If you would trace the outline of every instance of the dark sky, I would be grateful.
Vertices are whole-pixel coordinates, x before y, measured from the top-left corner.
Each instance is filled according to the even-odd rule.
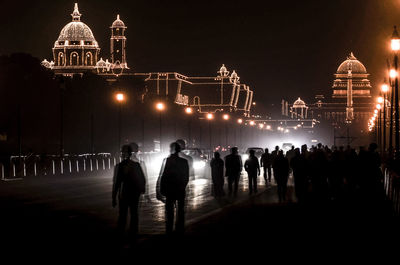
[[[106,59],[109,55],[109,27],[118,13],[128,27],[128,65],[137,72],[154,71],[175,71],[187,75],[214,75],[222,63],[226,64],[229,70],[236,69],[242,80],[250,85],[255,91],[257,101],[267,105],[274,103],[278,104],[283,97],[293,100],[299,96],[309,99],[319,93],[330,93],[334,73],[339,65],[351,51],[364,63],[371,75],[372,83],[376,86],[382,81],[388,54],[388,43],[394,24],[400,24],[400,0],[349,0],[243,1],[163,1],[149,0],[145,1],[123,0],[114,1],[82,0],[78,2],[83,22],[90,26],[102,49],[101,56]],[[28,52],[39,58],[51,58],[51,49],[63,26],[70,22],[74,1],[59,0],[55,1],[1,1],[2,15],[0,54],[9,54],[15,52]]]

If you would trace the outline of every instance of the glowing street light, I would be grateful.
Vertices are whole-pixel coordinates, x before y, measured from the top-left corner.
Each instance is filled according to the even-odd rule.
[[[389,86],[388,85],[384,83],[384,84],[381,85],[381,90],[383,93],[387,93],[389,90]]]
[[[193,113],[193,109],[190,107],[186,107],[185,110],[186,114],[192,114]]]
[[[377,100],[378,103],[381,104],[385,101],[384,100],[383,97],[378,97]]]
[[[230,118],[231,117],[227,114],[223,114],[223,119],[225,120],[229,120]]]
[[[159,112],[159,134],[160,148],[160,152],[162,152],[162,113],[165,109],[166,108],[165,103],[161,102],[157,102],[155,105],[155,109]]]
[[[267,130],[271,130],[271,126],[269,125],[267,125],[266,128]]]
[[[392,51],[396,52],[400,50],[400,38],[398,33],[397,30],[396,26],[394,26],[394,30],[392,36],[391,43],[391,47]]]
[[[125,95],[122,93],[120,92],[116,94],[115,97],[118,102],[123,102],[125,99]]]
[[[377,104],[376,107],[379,111],[381,108],[381,104]]]
[[[243,123],[243,119],[239,118],[237,121],[238,124],[242,124]]]
[[[263,129],[264,128],[264,124],[260,123],[259,126],[260,129]]]
[[[214,119],[214,115],[211,113],[207,113],[206,117],[208,121],[209,120],[213,120]]]
[[[254,126],[255,124],[255,122],[253,121],[251,121],[249,122],[250,126]]]
[[[155,106],[156,110],[157,110],[161,112],[165,110],[165,104],[162,102],[157,102]]]

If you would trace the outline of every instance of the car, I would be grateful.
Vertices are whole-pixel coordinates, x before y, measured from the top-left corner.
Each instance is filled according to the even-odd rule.
[[[248,148],[247,148],[245,152],[241,155],[242,159],[243,162],[247,160],[249,156],[250,150],[254,150],[255,151],[255,155],[259,160],[264,152],[264,149],[259,147],[250,147]]]
[[[185,155],[192,157],[193,161],[193,168],[196,176],[197,175],[204,175],[206,167],[208,160],[206,156],[201,149],[197,148],[188,148],[182,151]]]

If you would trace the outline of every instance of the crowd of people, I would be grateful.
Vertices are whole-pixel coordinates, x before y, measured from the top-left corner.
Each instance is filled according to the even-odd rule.
[[[293,147],[285,153],[277,145],[271,154],[267,148],[259,159],[254,150],[250,150],[248,159],[243,162],[236,146],[231,148],[231,153],[223,158],[217,151],[210,162],[210,168],[213,187],[213,196],[218,197],[225,196],[224,185],[226,176],[229,196],[236,196],[243,169],[247,172],[249,194],[257,193],[257,179],[261,174],[262,168],[265,185],[271,185],[272,177],[277,185],[279,202],[286,201],[288,181],[291,175],[293,176],[294,189],[297,200],[300,204],[310,201],[321,203],[331,201],[337,201],[354,196],[362,197],[366,203],[373,203],[384,198],[383,175],[381,168],[381,161],[376,144],[372,143],[367,150],[362,147],[357,151],[349,146],[345,148],[335,146],[331,148],[319,144],[310,148],[304,145],[299,148]],[[165,203],[166,221],[166,234],[173,234],[174,219],[176,215],[175,232],[183,235],[184,229],[186,188],[193,173],[192,168],[193,161],[181,152],[185,147],[184,142],[180,140],[170,145],[170,155],[164,160],[156,187],[156,197]],[[119,206],[118,230],[122,236],[125,230],[128,209],[131,215],[131,238],[135,238],[138,230],[138,208],[140,197],[146,190],[146,177],[140,162],[136,159],[137,146],[125,145],[122,149],[122,161],[115,166],[112,197],[112,207]]]

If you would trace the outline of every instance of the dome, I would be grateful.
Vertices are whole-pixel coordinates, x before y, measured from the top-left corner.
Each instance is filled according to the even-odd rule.
[[[296,108],[305,108],[306,106],[305,102],[304,101],[300,99],[300,97],[293,103],[293,107]]]
[[[119,17],[121,16],[117,15],[117,19],[113,22],[111,28],[126,28],[126,27],[123,21],[119,19],[121,18]]]
[[[340,74],[347,74],[349,69],[351,69],[353,74],[367,74],[367,71],[364,65],[355,57],[353,53],[351,53],[344,62],[341,63],[337,70],[337,73]]]
[[[72,22],[68,23],[61,31],[57,41],[67,41],[71,42],[82,41],[89,41],[94,43],[92,44],[96,44],[96,41],[92,32],[90,28],[84,23],[80,21],[81,13],[80,15],[78,8],[78,6],[75,2],[75,5],[73,13],[71,14],[72,18]]]
[[[90,41],[95,42],[95,39],[91,30],[87,25],[82,22],[70,22],[62,29],[58,38],[58,41],[67,41],[65,40],[72,41],[82,41],[80,40],[86,41]]]

